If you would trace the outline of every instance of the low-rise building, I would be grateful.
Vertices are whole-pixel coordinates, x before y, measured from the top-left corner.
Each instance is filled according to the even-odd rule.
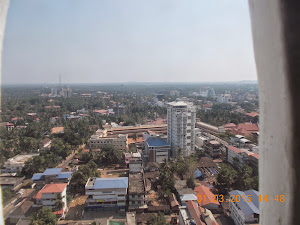
[[[55,214],[59,217],[64,217],[67,211],[67,203],[66,196],[67,184],[65,183],[55,183],[51,184],[47,184],[39,191],[35,197],[36,203],[37,205],[41,205],[53,209]],[[61,209],[55,209],[56,202],[58,201],[61,200],[63,204]]]
[[[56,183],[65,183],[69,184],[70,180],[72,176],[72,172],[62,172],[62,168],[48,168],[42,173],[37,173],[33,174],[32,178],[30,179],[36,184],[36,188],[39,189],[45,184]]]
[[[220,142],[213,140],[209,141],[205,141],[204,143],[204,146],[203,146],[206,153],[213,158],[218,158],[220,156],[221,150],[221,146]]]
[[[165,160],[169,161],[170,146],[166,141],[160,138],[158,138],[148,137],[145,143],[145,156],[148,162],[154,162],[161,163]]]
[[[19,189],[22,183],[25,178],[26,177],[12,176],[10,172],[10,174],[5,174],[5,173],[0,175],[0,184],[1,188],[12,188],[10,189],[15,190]]]
[[[45,150],[50,149],[52,140],[48,138],[46,138],[42,140],[39,145],[40,149],[41,150]]]
[[[230,145],[228,146],[226,146],[226,157],[228,162],[232,165],[237,166],[235,167],[240,167],[248,162],[248,154],[240,149]]]
[[[104,178],[100,178],[92,177],[88,179],[88,180],[85,186],[85,194],[89,196],[86,201],[86,209],[97,209],[101,210],[105,209],[116,210],[124,210],[127,206],[127,197],[128,181],[128,177]]]
[[[129,173],[129,180],[128,197],[129,203],[128,207],[129,211],[143,212],[147,207],[146,200],[146,195],[144,178],[143,173]]]
[[[1,170],[2,173],[20,173],[25,164],[25,162],[35,156],[38,156],[38,154],[28,154],[24,155],[17,155],[13,157],[8,159],[4,164],[3,168]]]
[[[200,206],[206,209],[212,210],[216,210],[219,209],[220,205],[220,204],[215,198],[214,194],[211,192],[210,188],[202,185],[198,186],[193,190],[196,192],[197,197],[197,201],[199,205]]]
[[[190,201],[197,201],[196,193],[190,188],[188,188],[186,184],[186,180],[176,180],[175,183],[174,188],[175,186],[177,196],[179,201],[182,206],[186,206],[187,202]]]
[[[112,146],[114,149],[122,151],[126,151],[128,148],[128,135],[126,134],[120,134],[116,136],[111,136],[109,137],[105,135],[104,136],[100,135],[92,135],[90,139],[89,140],[89,145],[91,149],[100,149],[107,146]]]
[[[254,174],[256,174],[257,176],[258,172],[258,168],[259,156],[257,153],[253,153],[255,154],[250,155],[248,161],[249,165],[253,170]]]
[[[230,216],[234,221],[236,225],[243,225],[251,223],[258,223],[259,221],[260,210],[259,209],[259,192],[258,192],[254,190],[249,190],[244,192],[237,190],[236,190],[229,192],[230,197],[231,195],[235,196],[235,200],[238,195],[240,199],[243,196],[251,195],[251,201],[229,201],[229,206]]]

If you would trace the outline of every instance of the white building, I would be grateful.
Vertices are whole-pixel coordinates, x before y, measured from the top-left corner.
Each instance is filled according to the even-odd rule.
[[[218,95],[217,102],[220,103],[231,103],[232,102],[232,98],[231,94],[223,94],[219,96]]]
[[[179,95],[179,91],[175,90],[172,90],[170,93],[171,96],[174,97],[178,97]]]
[[[3,168],[1,169],[2,173],[16,173],[21,172],[23,167],[24,167],[26,161],[35,156],[38,156],[38,154],[28,154],[24,155],[17,155],[12,158],[9,158],[4,164]]]
[[[115,210],[117,209],[120,210],[125,210],[126,206],[126,201],[128,185],[128,177],[103,178],[90,177],[85,186],[85,194],[89,196],[86,201],[86,208],[89,209],[105,209],[103,208]]]
[[[89,140],[89,145],[91,149],[100,149],[103,147],[108,146],[112,146],[114,149],[122,151],[126,151],[128,148],[128,135],[126,134],[120,134],[114,137],[109,137],[105,135],[92,135],[90,139]]]
[[[168,142],[171,146],[171,151],[172,157],[175,157],[179,148],[182,150],[183,156],[187,156],[194,153],[195,145],[195,129],[196,113],[196,109],[193,105],[193,103],[187,102],[178,101],[176,102],[172,102],[168,103],[167,116],[167,120],[168,126],[167,130],[168,136]]]
[[[230,164],[238,167],[242,166],[242,165],[247,163],[248,158],[248,154],[240,149],[230,145],[226,147],[226,152],[227,160]]]
[[[229,207],[230,215],[234,221],[235,225],[243,225],[251,223],[258,223],[259,221],[259,217],[260,213],[259,208],[259,192],[258,192],[254,190],[249,190],[244,192],[236,190],[229,192],[230,196],[234,195],[234,201],[229,201]],[[242,196],[249,196],[251,197],[251,201],[236,201],[236,197],[242,199]]]
[[[67,204],[66,195],[67,183],[56,183],[52,184],[46,184],[35,196],[37,206],[38,205],[46,206],[52,209],[55,208],[55,203],[60,199],[63,203],[63,208],[59,210],[53,212],[60,217],[64,217],[67,211]]]

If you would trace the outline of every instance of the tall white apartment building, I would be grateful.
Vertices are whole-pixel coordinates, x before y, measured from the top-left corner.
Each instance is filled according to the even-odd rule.
[[[167,122],[168,126],[167,130],[168,136],[168,142],[171,146],[171,153],[172,157],[176,157],[178,149],[181,149],[182,155],[187,156],[194,153],[195,147],[195,129],[196,113],[196,109],[191,102],[175,101],[177,102],[172,102],[168,103],[167,116]]]

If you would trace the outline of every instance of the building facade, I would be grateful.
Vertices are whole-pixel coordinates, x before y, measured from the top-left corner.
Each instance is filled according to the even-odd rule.
[[[193,105],[193,103],[187,102],[178,101],[176,102],[172,102],[168,103],[167,116],[167,121],[168,125],[167,129],[168,137],[168,142],[171,147],[171,153],[172,157],[176,157],[178,149],[181,149],[182,155],[187,156],[194,153],[195,147],[195,129],[196,113],[196,109]]]
[[[220,142],[213,140],[211,141],[204,141],[204,149],[207,154],[211,157],[214,158],[218,158],[220,156],[221,150],[221,146]]]
[[[106,210],[104,209],[111,210],[119,210],[124,211],[127,206],[127,197],[128,181],[128,177],[104,178],[100,178],[90,177],[85,186],[85,194],[89,196],[86,201],[86,208],[89,209],[94,208],[92,209]]]
[[[170,145],[167,142],[160,138],[158,138],[148,137],[145,143],[145,152],[147,157],[147,161],[150,162],[154,162],[161,163],[165,161],[163,160],[169,160]]]
[[[138,173],[129,173],[129,180],[128,199],[128,203],[129,203],[128,207],[129,211],[143,212],[147,207],[146,199],[146,195],[144,177],[142,172],[141,172]]]
[[[92,135],[89,141],[89,145],[91,149],[100,149],[106,146],[112,146],[114,149],[122,151],[126,151],[128,148],[128,135],[126,134],[120,134],[114,137],[110,137],[98,135]]]
[[[235,221],[233,222],[237,225],[243,225],[253,223],[258,223],[259,221],[259,217],[260,213],[259,208],[259,192],[258,192],[254,190],[249,190],[244,192],[236,190],[229,192],[230,196],[232,195],[235,196],[235,200],[236,196],[240,196],[241,199],[243,195],[244,196],[251,196],[251,201],[229,201],[229,205],[230,217]]]
[[[60,217],[64,217],[67,211],[67,203],[66,196],[67,184],[65,183],[56,183],[54,184],[47,184],[39,191],[35,197],[37,206],[38,205],[40,205],[51,208],[51,209],[55,208],[55,203],[56,205],[57,200],[61,200],[63,204],[62,209],[60,209],[53,212]]]
[[[1,170],[2,173],[18,173],[22,172],[22,170],[25,164],[25,162],[35,156],[38,156],[38,154],[29,154],[25,155],[17,155],[12,158],[10,158],[5,162],[3,167]]]

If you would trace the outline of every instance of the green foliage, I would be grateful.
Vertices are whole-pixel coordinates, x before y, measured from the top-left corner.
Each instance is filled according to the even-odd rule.
[[[71,152],[71,146],[63,140],[59,138],[54,138],[51,143],[50,152],[56,155],[61,156],[64,160]]]
[[[219,194],[227,195],[230,190],[234,189],[243,191],[251,189],[258,190],[258,177],[256,176],[252,177],[252,168],[247,165],[244,165],[240,168],[236,170],[231,166],[229,164],[222,163],[221,168],[218,174],[217,179],[216,189],[217,189]]]
[[[63,209],[64,205],[64,202],[63,202],[60,194],[57,194],[56,203],[55,201],[54,207],[54,211],[58,211],[62,209]]]
[[[2,199],[4,204],[8,203],[10,199],[13,199],[11,198],[15,197],[15,192],[10,189],[11,188],[3,188],[2,191]]]
[[[166,225],[167,223],[165,217],[163,213],[159,212],[157,216],[154,216],[154,215],[150,217],[147,221],[147,225]]]
[[[192,177],[188,177],[186,181],[186,183],[187,187],[188,187],[194,190],[195,186],[196,186],[194,180],[194,178]]]
[[[96,166],[95,162],[92,161],[88,163],[88,164],[80,166],[78,170],[73,175],[70,182],[69,189],[70,193],[74,195],[77,193],[84,194],[84,188],[86,183],[90,176],[91,177],[99,177],[100,175],[99,171],[97,169],[97,164]]]
[[[220,126],[231,122],[236,124],[245,122],[250,120],[244,115],[239,113],[236,113],[231,111],[235,108],[234,107],[228,104],[214,104],[212,108],[212,110],[208,111],[198,110],[197,113],[197,117],[201,119],[202,122],[208,123],[216,126]]]
[[[217,189],[219,194],[227,195],[230,190],[235,182],[237,175],[237,174],[236,170],[231,167],[230,165],[223,163],[221,164],[221,168],[218,174],[217,179],[216,189]]]
[[[160,171],[159,182],[159,183],[161,186],[162,191],[166,192],[167,191],[173,191],[174,189],[175,182],[173,174],[170,163],[165,160],[164,161],[161,165]]]
[[[44,207],[37,212],[39,213],[34,214],[33,218],[32,216],[32,220],[31,224],[34,225],[56,225],[57,223],[57,219],[54,213],[52,213],[51,209],[47,207]]]

